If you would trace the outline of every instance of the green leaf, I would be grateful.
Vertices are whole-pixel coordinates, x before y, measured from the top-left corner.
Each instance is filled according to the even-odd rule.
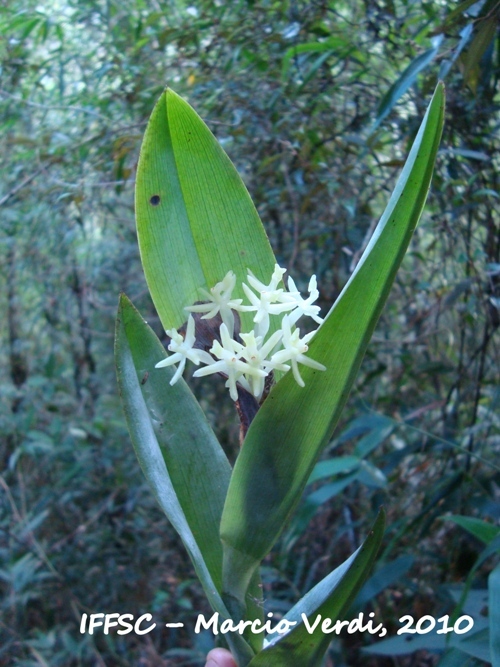
[[[444,80],[452,66],[468,42],[473,32],[473,23],[469,23],[459,33],[461,38],[458,44],[453,51],[450,58],[442,60],[439,71],[439,79]]]
[[[302,372],[306,387],[299,387],[290,371],[277,383],[252,422],[233,471],[222,517],[221,534],[224,545],[224,590],[242,603],[245,593],[245,581],[272,547],[298,501],[321,450],[329,441],[347,398],[369,341],[425,203],[441,135],[444,112],[444,87],[441,83],[437,88],[393,194],[368,246],[350,279],[311,343],[309,350],[311,358],[325,365],[327,370],[323,372],[305,367]]]
[[[498,17],[494,14],[482,20],[481,25],[470,46],[465,57],[464,81],[475,92],[478,80],[478,72],[480,60],[495,37],[498,26]]]
[[[432,39],[432,48],[417,56],[404,71],[397,81],[392,85],[382,99],[379,105],[376,118],[374,123],[370,130],[370,135],[374,132],[389,113],[402,96],[416,80],[419,73],[425,69],[436,56],[443,37],[441,34]]]
[[[318,462],[315,466],[311,475],[307,483],[311,484],[319,480],[336,475],[347,473],[359,467],[361,461],[358,456],[341,456]]]
[[[497,565],[495,569],[490,573],[488,580],[489,598],[489,605],[490,649],[490,659],[493,667],[500,667],[500,565]]]
[[[165,357],[165,350],[155,335],[124,294],[120,299],[116,331],[115,351],[119,389],[130,435],[142,470],[159,504],[182,539],[212,607],[225,618],[230,616],[220,596],[222,552],[218,531],[222,509],[231,472],[230,466],[197,401],[184,381],[180,380],[172,387],[169,383],[173,373],[171,368],[155,369],[155,364]],[[241,637],[236,637],[236,649],[248,657],[252,652]]]
[[[334,481],[322,486],[318,489],[305,497],[303,502],[292,518],[282,538],[283,548],[285,551],[289,551],[304,531],[311,520],[321,506],[335,496],[340,494],[347,486],[356,480],[358,476],[358,472],[352,472]]]
[[[294,663],[303,667],[319,667],[334,634],[325,633],[322,628],[323,619],[330,619],[330,630],[337,620],[342,620],[348,609],[369,573],[378,552],[384,531],[385,513],[381,510],[372,530],[362,546],[353,555],[306,594],[285,616],[286,620],[297,623],[287,635],[276,635],[270,637],[272,643],[253,658],[248,667],[289,667],[291,655]],[[309,629],[303,620],[302,613],[309,619]],[[312,632],[314,624],[320,615],[321,620]]]
[[[469,517],[458,515],[450,515],[450,516],[441,517],[447,521],[451,521],[463,528],[480,540],[486,544],[490,544],[494,538],[500,534],[500,529],[490,523],[473,517]]]
[[[330,36],[326,41],[308,42],[292,46],[284,53],[282,64],[282,78],[286,80],[290,67],[291,61],[304,54],[328,52],[329,55],[341,52],[344,49],[348,49],[352,48],[352,44],[346,38],[335,36]]]
[[[189,105],[168,88],[160,98],[150,118],[142,145],[136,181],[136,212],[138,239],[143,267],[150,292],[164,328],[179,328],[187,318],[183,308],[200,299],[199,288],[210,289],[232,269],[237,276],[234,298],[244,297],[240,282],[246,279],[248,267],[262,280],[268,280],[274,268],[275,259],[257,212],[237,171],[206,125]],[[241,320],[251,322],[251,313],[243,313]]]
[[[392,423],[387,424],[382,423],[375,427],[368,433],[359,440],[354,449],[354,453],[359,457],[366,457],[375,449],[391,434],[394,429],[394,424]]]
[[[452,23],[461,18],[464,13],[473,5],[478,3],[478,0],[464,0],[447,15],[445,19],[441,28],[443,30],[450,27]]]
[[[355,608],[363,608],[367,603],[375,598],[380,593],[397,582],[410,570],[414,563],[414,556],[407,555],[403,555],[387,563],[378,569],[370,578],[363,587],[356,599],[355,604]]]
[[[120,299],[116,337],[116,356],[119,387],[130,433],[142,469],[160,505],[188,545],[195,535],[196,545],[208,570],[217,590],[221,589],[222,550],[218,534],[220,519],[231,472],[229,463],[197,401],[184,381],[179,381],[173,387],[168,384],[173,374],[172,368],[155,369],[155,364],[166,357],[164,347],[124,294]],[[185,521],[187,525],[179,531],[180,524]],[[198,567],[197,558],[193,558],[194,565]]]
[[[439,27],[432,34],[444,33],[448,31],[452,28],[453,24],[462,19],[465,12],[471,7],[478,4],[478,0],[465,0],[462,2],[449,13]],[[472,18],[472,14],[467,18]]]

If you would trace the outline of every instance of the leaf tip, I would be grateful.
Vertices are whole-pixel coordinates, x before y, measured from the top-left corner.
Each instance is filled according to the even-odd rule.
[[[123,311],[124,308],[131,305],[131,301],[130,300],[124,292],[120,292],[119,297],[118,304],[118,308],[119,312]]]

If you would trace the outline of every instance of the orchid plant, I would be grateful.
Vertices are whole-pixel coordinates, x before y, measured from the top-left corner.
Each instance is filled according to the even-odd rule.
[[[320,615],[334,623],[345,615],[373,565],[383,535],[384,517],[382,510],[362,546],[297,602],[283,618],[284,632],[277,631],[264,638],[264,605],[258,567],[275,543],[296,506],[314,466],[333,433],[377,321],[425,203],[442,130],[444,111],[444,88],[438,84],[395,189],[361,260],[331,310],[321,318],[316,277],[310,277],[307,297],[302,296],[291,276],[284,282],[285,270],[277,264],[260,220],[241,178],[203,121],[187,103],[167,88],[152,113],[143,141],[136,182],[136,218],[141,259],[153,301],[169,340],[167,351],[124,294],[120,297],[115,346],[118,381],[129,430],[141,467],[159,503],[183,541],[214,612],[235,629],[224,636],[240,667],[283,667],[294,664],[304,667],[319,667],[331,639],[320,627],[303,621]],[[195,376],[223,375],[241,421],[241,450],[232,469],[200,406],[182,376],[188,361],[196,365]],[[320,325],[302,336],[303,323]]]

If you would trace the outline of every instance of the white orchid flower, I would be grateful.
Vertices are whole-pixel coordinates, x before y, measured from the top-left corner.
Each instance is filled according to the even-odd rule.
[[[271,362],[278,364],[290,361],[294,378],[301,387],[305,385],[298,368],[298,363],[323,371],[327,369],[324,365],[304,355],[308,350],[308,343],[314,335],[316,331],[310,332],[300,339],[300,330],[297,328],[292,331],[289,316],[285,315],[282,322],[282,327],[283,335],[282,339],[283,349],[275,353],[271,358]]]
[[[207,366],[196,371],[193,375],[197,377],[219,372],[227,375],[228,379],[226,385],[230,390],[231,398],[236,401],[238,397],[236,384],[242,376],[251,377],[266,377],[266,372],[262,369],[254,367],[246,362],[242,359],[243,345],[232,339],[230,335],[227,326],[223,323],[220,327],[221,344],[215,340],[210,351],[217,359],[216,362],[213,358]]]
[[[186,307],[185,310],[191,312],[206,313],[201,319],[210,319],[216,316],[220,312],[222,320],[226,325],[232,337],[234,333],[234,317],[233,310],[239,310],[243,299],[231,299],[233,290],[236,284],[236,277],[233,271],[229,271],[224,278],[224,279],[211,288],[210,292],[203,289],[198,290],[209,302]]]
[[[254,368],[264,370],[267,376],[272,369],[287,371],[289,367],[282,364],[276,364],[266,358],[273,350],[279,342],[282,336],[282,331],[278,330],[262,345],[263,338],[260,336],[255,337],[255,332],[245,333],[240,336],[245,345],[242,351],[242,355],[248,364]],[[257,399],[261,398],[264,390],[265,382],[265,376],[257,375],[248,376],[244,375],[249,385],[250,390]]]
[[[174,329],[166,330],[167,335],[172,339],[168,346],[168,350],[174,353],[155,365],[155,368],[163,368],[175,364],[179,364],[175,373],[170,381],[170,385],[174,385],[182,375],[184,371],[187,358],[197,365],[201,362],[208,363],[212,359],[208,353],[202,350],[196,349],[193,347],[195,343],[195,324],[193,316],[189,315],[187,324],[185,338]]]
[[[284,289],[278,286],[286,269],[280,267],[276,263],[269,285],[266,285],[257,279],[249,269],[247,279],[251,287],[258,292],[258,296],[253,292],[248,285],[243,283],[242,287],[252,306],[242,306],[242,310],[247,311],[256,311],[253,322],[257,324],[256,331],[258,336],[264,337],[269,330],[270,322],[270,314],[277,315],[290,310],[295,306],[294,302],[286,300]]]
[[[301,316],[306,316],[310,317],[319,324],[323,323],[323,318],[319,317],[320,307],[312,304],[319,298],[319,292],[317,289],[317,283],[316,276],[312,275],[308,285],[309,297],[306,299],[303,298],[297,288],[295,283],[291,277],[288,278],[288,290],[287,297],[294,302],[294,309],[289,315],[289,320],[291,325],[295,324]]]

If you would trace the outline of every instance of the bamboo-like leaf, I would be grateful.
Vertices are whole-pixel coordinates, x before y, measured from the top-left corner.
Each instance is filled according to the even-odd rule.
[[[142,470],[159,504],[182,539],[212,607],[226,619],[230,616],[220,596],[221,582],[222,551],[218,532],[222,509],[231,471],[230,466],[198,403],[182,379],[172,387],[169,383],[173,372],[168,367],[160,370],[153,368],[166,355],[163,346],[125,295],[121,295],[117,320],[115,351],[119,389],[130,435]],[[235,635],[233,650],[249,659],[253,652],[243,639]]]
[[[276,634],[270,637],[271,643],[251,661],[249,667],[289,667],[293,655],[293,663],[302,667],[319,667],[333,635],[323,631],[322,624],[325,619],[330,619],[330,632],[337,620],[342,620],[350,605],[366,579],[375,560],[383,536],[385,516],[381,510],[371,532],[361,547],[346,561],[313,588],[284,616],[286,620],[296,624],[287,635],[281,636]],[[303,614],[308,618],[308,626],[303,620]]]
[[[483,520],[477,518],[458,515],[450,515],[442,517],[444,520],[453,522],[466,530],[484,543],[489,545],[500,533],[500,529],[496,526]]]
[[[171,90],[167,89],[160,98],[148,123],[141,150],[136,182],[136,213],[138,237],[143,268],[156,309],[165,328],[179,328],[186,319],[185,307],[200,299],[199,288],[210,289],[232,269],[238,279],[234,297],[244,297],[240,284],[245,279],[249,267],[261,280],[267,280],[273,271],[275,259],[257,212],[237,171],[206,125],[191,107]],[[242,321],[251,322],[251,313],[242,313]]]
[[[464,27],[459,33],[461,38],[459,42],[448,59],[442,59],[439,72],[439,79],[444,80],[452,66],[459,56],[468,42],[472,34],[474,26],[472,22]]]
[[[443,35],[438,35],[432,38],[432,48],[419,55],[412,61],[393,85],[389,89],[382,99],[379,105],[376,118],[374,123],[370,130],[371,135],[391,111],[402,96],[416,80],[418,74],[428,66],[436,56],[440,45],[443,39]]]
[[[271,548],[299,499],[319,453],[329,440],[346,401],[365,351],[426,200],[442,129],[444,110],[444,86],[439,83],[391,199],[356,269],[310,345],[310,357],[327,366],[324,372],[305,367],[302,374],[306,387],[299,387],[289,371],[274,387],[252,423],[233,471],[222,518],[221,534],[224,545],[224,592],[243,606],[245,587],[252,571]]]
[[[472,5],[477,4],[477,0],[464,0],[449,13],[444,20],[440,28],[441,31],[443,31],[450,28],[453,23],[457,21],[457,19],[461,19],[463,15]]]
[[[325,41],[321,42],[317,41],[304,43],[292,46],[284,53],[282,64],[282,78],[285,80],[289,72],[292,60],[304,54],[328,52],[330,54],[341,54],[343,49],[352,49],[352,43],[346,38],[338,36],[331,36]]]
[[[498,16],[493,13],[492,15],[484,18],[481,23],[480,27],[471,44],[465,57],[464,80],[467,85],[475,92],[477,86],[479,63],[484,54],[494,39],[496,34],[499,22]]]

